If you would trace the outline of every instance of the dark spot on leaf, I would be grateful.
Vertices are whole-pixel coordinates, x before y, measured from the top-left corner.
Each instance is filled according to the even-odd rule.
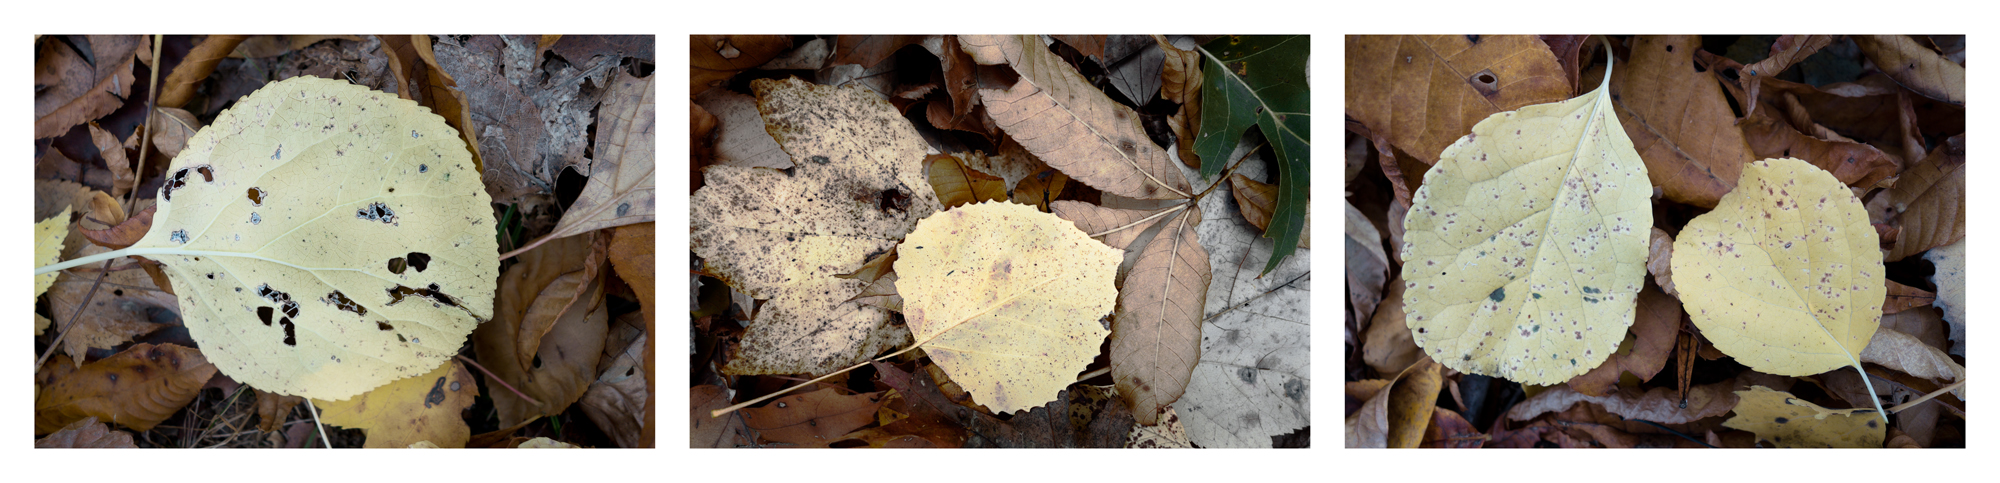
[[[823,155],[814,155],[808,159],[813,162],[818,164],[825,165],[830,163],[830,159]]]
[[[247,190],[247,197],[253,202],[253,206],[261,206],[262,201],[266,195],[266,192],[260,188],[252,187]]]
[[[1776,423],[1782,424],[1787,423],[1789,422],[1788,418],[1782,417],[1779,417],[1775,418]]]
[[[399,275],[404,273],[407,267],[407,262],[405,258],[401,257],[396,257],[389,260],[387,266],[388,270],[395,274]]]
[[[1237,372],[1238,378],[1248,384],[1252,385],[1256,384],[1257,375],[1255,370],[1250,368],[1239,368]]]
[[[431,258],[428,254],[417,252],[412,252],[407,254],[407,262],[409,267],[415,269],[419,272],[425,271]]]
[[[392,299],[386,305],[393,306],[402,301],[407,296],[413,295],[430,299],[437,303],[455,307],[459,306],[456,299],[442,292],[438,284],[433,283],[426,288],[415,288],[399,285],[395,288],[386,290]]]
[[[284,330],[285,336],[282,342],[289,346],[296,346],[295,327],[290,317],[280,318],[280,324]]]
[[[1285,396],[1295,402],[1304,403],[1303,399],[1306,395],[1306,388],[1305,384],[1296,379],[1289,379],[1283,385]]]
[[[365,316],[367,312],[366,308],[362,307],[358,303],[347,297],[337,289],[329,294],[321,301],[332,305],[339,310],[346,311]]]
[[[428,169],[428,168],[427,164],[420,164],[420,167],[419,172],[422,173],[427,173]]]
[[[444,389],[444,384],[447,378],[440,376],[436,381],[433,388],[430,390],[425,399],[425,407],[430,408],[436,405],[442,405],[446,399],[446,395]]]
[[[631,206],[629,202],[621,203],[616,210],[616,215],[621,217],[626,216],[629,211]]]
[[[264,326],[269,326],[272,324],[272,320],[274,309],[271,307],[266,306],[257,308],[257,313]]]
[[[1499,287],[1489,294],[1489,300],[1496,302],[1504,301],[1505,298],[1504,287]]]
[[[396,220],[396,215],[392,209],[385,204],[380,202],[376,202],[366,207],[357,210],[357,218],[373,221],[379,221],[385,224],[395,224]]]

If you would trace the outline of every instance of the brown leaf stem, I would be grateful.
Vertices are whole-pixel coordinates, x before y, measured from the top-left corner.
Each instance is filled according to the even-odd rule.
[[[471,359],[460,356],[453,356],[458,360],[479,370],[487,376],[487,379],[496,383],[526,401],[537,406],[542,406],[543,403],[523,393],[506,382],[505,381]]]

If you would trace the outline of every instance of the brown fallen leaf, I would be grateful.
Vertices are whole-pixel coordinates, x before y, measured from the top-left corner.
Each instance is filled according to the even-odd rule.
[[[1387,290],[1365,329],[1362,359],[1371,368],[1381,375],[1398,374],[1425,357],[1422,349],[1415,344],[1411,331],[1405,321],[1406,314],[1403,310],[1403,297],[1404,287],[1399,276],[1387,282]]]
[[[188,111],[176,108],[163,108],[158,109],[149,128],[153,133],[150,138],[160,155],[170,158],[176,156],[185,147],[186,141],[205,125]]]
[[[1566,75],[1566,79],[1571,89],[1570,96],[1581,91],[1581,75],[1584,67],[1582,55],[1586,47],[1596,47],[1587,42],[1591,36],[1587,35],[1539,35],[1538,37],[1546,44],[1557,59]]]
[[[138,448],[133,442],[131,433],[112,430],[105,424],[99,422],[96,417],[86,417],[70,424],[57,431],[35,441],[35,448]]]
[[[726,82],[737,73],[761,65],[792,47],[791,37],[782,35],[694,35],[689,39],[690,55],[690,97]]]
[[[1795,158],[1804,160],[1831,173],[1842,182],[1851,186],[1866,188],[1873,188],[1884,179],[1896,174],[1898,163],[1880,150],[1870,145],[1839,137],[1831,131],[1804,118],[1807,114],[1802,106],[1792,109],[1777,105],[1770,105],[1765,109],[1747,114],[1738,124],[1744,137],[1756,158]],[[1742,93],[1735,85],[1725,84],[1738,99],[1747,99],[1752,96]],[[1788,111],[1793,112],[1798,121],[1791,123],[1777,118]],[[1795,98],[1787,97],[1793,106],[1797,106]]]
[[[86,122],[91,139],[98,149],[102,158],[112,175],[112,185],[111,196],[120,198],[136,186],[137,180],[133,165],[124,147],[124,142],[112,134],[99,127],[96,122]]]
[[[643,335],[649,339],[655,332],[656,314],[655,243],[653,222],[648,222],[618,227],[612,237],[609,257],[618,277],[631,287],[637,295],[643,319]],[[642,348],[641,365],[645,390],[641,393],[644,404],[643,430],[638,440],[642,447],[655,447],[657,422],[655,391],[650,388],[656,388],[654,344],[643,344]]]
[[[265,432],[276,432],[282,430],[294,407],[304,402],[304,397],[281,395],[252,388],[255,395],[255,412],[259,416],[258,429]]]
[[[420,69],[426,82],[422,83],[427,89],[419,99],[421,104],[446,120],[447,124],[458,131],[472,157],[475,164],[484,173],[486,165],[479,138],[465,91],[459,87],[461,83],[440,66],[431,38],[427,35],[409,35],[406,40],[392,38],[383,40],[393,51],[406,42],[410,49],[424,64],[424,68]]]
[[[1913,308],[1931,306],[1937,298],[1936,294],[1920,289],[1902,284],[1889,280],[1887,298],[1882,306],[1884,315],[1898,313]]]
[[[134,62],[152,51],[150,36],[133,36],[93,35],[84,37],[88,42],[74,42],[79,47],[93,50],[88,54],[79,53],[71,45],[52,36],[37,39],[37,51],[35,69],[35,138],[40,139],[63,135],[73,127],[108,115],[124,104],[126,98],[132,97],[135,87]]]
[[[1256,181],[1238,173],[1230,177],[1232,192],[1245,219],[1262,231],[1266,229],[1273,215],[1277,201],[1277,186]],[[1305,222],[1298,243],[1299,248],[1310,248],[1311,229],[1310,221],[1311,209],[1308,205]]]
[[[976,58],[997,54],[1022,75],[1015,85],[1005,89],[980,89],[982,100],[997,124],[1036,157],[1077,180],[1107,192],[1138,199],[1187,198],[1192,192],[1184,175],[1170,163],[1164,151],[1150,141],[1135,111],[1113,101],[1058,57],[1043,47],[1038,36],[959,36],[960,44]]]
[[[914,376],[891,365],[875,362],[880,380],[910,400],[912,418],[929,413],[964,428],[966,447],[1034,447],[1038,448],[1075,447],[1122,447],[1135,420],[1124,404],[1107,404],[1103,401],[1094,401],[1102,407],[1092,407],[1091,402],[1077,396],[1080,391],[1062,390],[1050,404],[1014,414],[1004,421],[983,411],[956,402],[940,392],[940,386],[933,377]],[[1090,411],[1094,415],[1080,428],[1070,416],[1075,411]],[[968,394],[963,401],[971,402]]]
[[[1744,67],[1741,71],[1742,77],[1739,82],[1748,91],[1751,98],[1757,97],[1764,79],[1773,78],[1795,64],[1804,60],[1809,56],[1832,43],[1836,36],[1828,35],[1782,35],[1770,45],[1769,55],[1762,60]],[[1755,112],[1757,105],[1753,103],[1744,114],[1747,116]]]
[[[927,176],[941,203],[948,208],[995,200],[1005,200],[1009,198],[1004,179],[969,168],[960,162],[957,157],[947,154],[939,154],[926,157]]]
[[[710,416],[711,411],[727,407],[732,404],[727,394],[729,390],[721,386],[709,385],[691,386],[689,434],[691,438],[690,448],[733,448],[755,444],[755,437],[744,425],[741,412],[732,412],[719,417]]]
[[[80,366],[89,349],[111,349],[140,336],[174,325],[181,312],[175,296],[160,290],[146,272],[130,266],[136,263],[132,258],[112,262],[113,271],[107,273],[94,295],[90,295],[90,290],[97,277],[99,264],[62,271],[48,291],[51,314],[58,327],[74,326],[64,338],[62,351]],[[91,245],[81,249],[67,259],[107,252],[107,248]],[[122,264],[128,269],[118,270]],[[88,305],[83,304],[89,295]]]
[[[1388,390],[1388,426],[1387,443],[1389,448],[1413,448],[1418,447],[1427,431],[1443,381],[1440,372],[1443,366],[1426,358],[1406,369],[1395,385]]]
[[[1159,424],[1150,426],[1144,425],[1135,425],[1127,438],[1126,448],[1148,449],[1163,448],[1193,448],[1193,444],[1189,439],[1176,411],[1169,407],[1159,418]]]
[[[885,402],[885,394],[881,392],[845,395],[839,390],[831,387],[821,390],[778,398],[762,407],[742,409],[744,426],[758,431],[759,438],[768,442],[789,444],[801,447],[824,447],[856,429],[874,422],[876,412]]]
[[[834,56],[833,62],[837,64],[857,64],[864,68],[872,68],[906,46],[918,44],[926,40],[927,35],[840,35],[835,37]]]
[[[1437,408],[1432,415],[1432,419],[1425,432],[1423,440],[1419,447],[1428,448],[1479,448],[1490,438],[1479,432],[1457,412],[1444,408]]]
[[[559,238],[520,256],[520,262],[501,274],[493,320],[480,324],[473,334],[474,348],[483,367],[541,404],[530,403],[510,391],[497,389],[490,391],[501,425],[507,427],[545,415],[558,414],[582,396],[596,376],[596,368],[607,328],[601,276],[582,280],[583,262],[589,258],[590,240],[578,237]],[[534,353],[520,353],[521,326],[531,323],[528,319],[555,320]],[[567,303],[577,292],[560,288],[584,285],[584,296],[574,304]],[[540,365],[528,363],[539,358]]]
[[[1388,258],[1382,247],[1382,237],[1372,222],[1351,203],[1346,203],[1346,240],[1346,287],[1350,305],[1349,319],[1357,321],[1369,319],[1382,299],[1382,291],[1389,278]]]
[[[1606,396],[1617,387],[1621,374],[1630,373],[1643,381],[1650,381],[1662,368],[1675,346],[1683,314],[1681,302],[1665,294],[1656,286],[1649,284],[1639,294],[1635,321],[1628,334],[1615,353],[1601,365],[1587,373],[1572,378],[1567,384],[1577,392],[1590,396]]]
[[[197,88],[214,70],[217,64],[228,57],[248,36],[240,35],[209,35],[203,41],[192,48],[173,71],[165,78],[161,80],[160,90],[155,103],[162,108],[182,108],[194,94]]]
[[[1607,411],[1630,419],[1643,419],[1663,424],[1678,424],[1726,414],[1736,403],[1735,391],[1753,385],[1780,385],[1782,378],[1752,371],[1743,373],[1734,379],[1690,388],[1683,408],[1674,388],[1656,387],[1643,391],[1633,388],[1621,388],[1611,394],[1601,397],[1587,396],[1564,385],[1552,386],[1509,409],[1504,418],[1515,421],[1526,421],[1547,413],[1563,411],[1581,402],[1588,402],[1602,407]]]
[[[1633,39],[1632,59],[1627,68],[1613,70],[1612,94],[1620,122],[1646,164],[1651,182],[1662,189],[1667,199],[1709,208],[1734,187],[1743,165],[1755,159],[1741,131],[1734,127],[1734,116],[1713,69],[1704,70],[1693,61],[1702,41],[1693,36],[1640,36]]]
[[[1571,97],[1572,85],[1549,47],[1534,36],[1504,35],[1432,35],[1424,36],[1346,36],[1346,113],[1377,135],[1426,165],[1435,164],[1443,150],[1492,114],[1532,105],[1562,101]]]
[[[1876,364],[1917,377],[1930,380],[1942,385],[1965,380],[1965,367],[1957,363],[1944,351],[1926,344],[1917,338],[1886,327],[1880,327],[1861,354],[1862,361]],[[1952,391],[1954,395],[1964,398],[1964,387]]]
[[[537,267],[542,269],[569,270],[546,284],[534,297],[520,321],[515,340],[515,354],[537,354],[544,338],[561,318],[558,314],[565,314],[577,310],[579,306],[593,302],[592,285],[596,282],[608,256],[609,233],[592,232],[582,237],[587,244],[587,255],[578,263],[572,260],[564,260],[554,267],[546,266]],[[521,371],[531,371],[533,363],[528,357],[519,361]]]
[[[1150,211],[1109,208],[1079,201],[1059,200],[1051,202],[1049,206],[1057,216],[1075,223],[1078,229],[1093,235],[1101,234],[1105,244],[1114,248],[1125,249],[1138,237],[1154,225],[1171,217],[1167,212],[1177,208],[1171,207]]]
[[[128,247],[142,238],[151,228],[153,216],[156,212],[156,206],[151,206],[107,229],[96,230],[79,227],[78,231],[93,243],[100,246],[113,249],[120,249]]]
[[[1063,194],[1071,178],[1059,170],[1049,169],[1022,179],[1011,193],[1011,201],[1021,204],[1033,205],[1043,212],[1050,212],[1052,203]]]
[[[1212,277],[1209,256],[1195,230],[1201,219],[1201,211],[1189,206],[1181,214],[1173,215],[1149,243],[1126,275],[1112,323],[1110,343],[1111,373],[1116,383],[1118,395],[1140,424],[1150,426],[1158,423],[1158,415],[1184,393],[1195,365],[1201,356],[1201,336],[1206,297]]]
[[[1965,67],[1925,48],[1914,39],[1904,35],[1857,35],[1851,37],[1870,61],[1900,84],[1924,96],[1955,105],[1964,106],[1966,96]]]
[[[588,418],[623,448],[640,448],[653,447],[653,443],[642,430],[651,424],[646,419],[646,407],[650,401],[648,375],[641,366],[644,348],[649,340],[641,333],[638,338],[614,350],[607,341],[606,351],[619,350],[621,355],[608,367],[601,361],[599,374],[576,404]]]
[[[139,431],[147,431],[174,414],[194,398],[205,383],[216,374],[216,367],[208,362],[198,350],[171,344],[137,344],[126,350],[105,359],[80,365],[73,364],[63,355],[57,355],[36,372],[35,424],[37,435],[54,432],[79,419],[94,417]]]
[[[1952,244],[1966,237],[1966,159],[1965,138],[1963,134],[1948,139],[1939,145],[1925,158],[1909,168],[1889,193],[1891,206],[1896,213],[1895,220],[1903,230],[1894,247],[1885,254],[1885,261],[1897,261],[1937,247]]]
[[[321,420],[330,425],[362,429],[366,433],[365,448],[398,448],[421,442],[428,442],[443,448],[464,448],[471,433],[462,412],[473,404],[480,394],[477,383],[469,371],[457,361],[448,361],[429,373],[396,381],[343,401],[313,400]]]

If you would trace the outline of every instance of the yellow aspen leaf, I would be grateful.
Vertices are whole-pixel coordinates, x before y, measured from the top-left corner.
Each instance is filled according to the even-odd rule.
[[[974,401],[1000,413],[1026,411],[1050,402],[1091,362],[1108,333],[1099,320],[1111,311],[1118,293],[1112,282],[1123,253],[1088,237],[1071,223],[1028,206],[1002,202],[987,202],[950,210],[922,220],[899,247],[895,269],[909,327],[926,353],[972,396]]]
[[[1736,188],[1722,198],[1716,209],[1689,222],[1675,241],[1672,266],[1682,301],[1693,322],[1718,349],[1756,371],[1785,376],[1808,376],[1847,366],[1859,366],[1859,356],[1878,326],[1887,285],[1877,238],[1859,201],[1832,175],[1801,160],[1784,158],[1749,163]]]
[[[37,222],[35,230],[35,262],[37,266],[52,264],[59,260],[63,247],[63,239],[68,231],[69,220],[72,210],[66,206],[59,214],[48,219]],[[55,272],[51,272],[35,276],[35,294],[38,298],[54,283],[59,274]]]
[[[1439,163],[1427,172],[1406,219],[1402,250],[1405,308],[1415,342],[1437,361],[1457,371],[1496,376],[1534,385],[1557,384],[1598,366],[1614,351],[1634,319],[1634,307],[1643,284],[1652,216],[1647,169],[1614,114],[1607,84],[1571,100],[1494,114],[1473,127],[1472,132],[1444,150]]]
[[[479,393],[478,384],[467,369],[453,360],[427,373],[395,381],[355,397],[340,401],[314,400],[321,420],[330,425],[364,430],[366,437],[363,447],[374,448],[406,447],[418,442],[428,442],[443,448],[463,448],[470,439],[471,433],[462,412],[473,404]]]
[[[1736,391],[1739,401],[1734,410],[1735,415],[1723,423],[1725,427],[1756,433],[1760,443],[1786,448],[1881,448],[1885,439],[1886,427],[1876,415],[1876,410],[1863,408],[1840,410],[1828,409],[1794,397],[1789,393],[1777,391],[1761,386],[1754,386],[1747,390]]]

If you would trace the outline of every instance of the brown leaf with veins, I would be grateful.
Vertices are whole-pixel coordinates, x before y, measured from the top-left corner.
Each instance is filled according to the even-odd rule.
[[[1389,381],[1361,381],[1348,383],[1347,390],[1350,400],[1365,400],[1359,410],[1348,415],[1346,447],[1351,448],[1415,448],[1421,443],[1436,405],[1436,398],[1443,383],[1442,366],[1424,357]]]
[[[1167,223],[1147,245],[1126,276],[1112,321],[1113,327],[1110,344],[1111,371],[1119,396],[1141,425],[1157,424],[1160,412],[1182,396],[1201,353],[1201,330],[1207,292],[1212,276],[1208,253],[1194,230],[1202,213],[1190,205],[1182,213],[1169,216]]]
[[[147,208],[120,222],[115,226],[106,229],[96,230],[78,227],[78,232],[95,244],[113,249],[120,249],[128,247],[142,238],[150,230],[153,216],[157,209],[156,205]]]
[[[607,328],[601,276],[584,278],[583,264],[590,256],[590,240],[572,237],[558,239],[519,256],[520,262],[500,275],[493,320],[480,324],[473,334],[474,348],[483,367],[542,405],[534,405],[506,390],[490,391],[502,426],[509,426],[545,415],[558,414],[583,395],[589,384],[597,378],[596,368]],[[522,325],[554,319],[533,354],[521,352]],[[576,296],[575,285],[584,286],[583,296],[573,304],[569,303]]]
[[[136,259],[125,258],[112,262],[112,268],[95,294],[82,309],[82,316],[73,320],[97,276],[102,263],[64,270],[48,292],[51,314],[58,327],[74,326],[63,340],[63,351],[80,365],[90,348],[110,349],[140,336],[172,326],[166,323],[177,319],[180,312],[178,302],[173,295],[160,290],[146,272],[135,267]],[[107,252],[106,248],[87,244],[67,259]]]
[[[761,407],[741,409],[744,426],[758,431],[761,440],[794,445],[801,447],[824,447],[854,430],[875,422],[876,412],[886,402],[885,394],[881,392],[843,395],[840,390],[831,387],[808,393],[781,397]]]
[[[1557,58],[1541,40],[1533,36],[1499,35],[1346,36],[1346,114],[1426,165],[1435,164],[1442,151],[1490,115],[1527,106],[1561,101],[1571,97],[1572,87]]]
[[[1547,413],[1564,411],[1581,402],[1587,402],[1598,405],[1609,412],[1633,419],[1643,419],[1663,424],[1678,424],[1726,414],[1736,405],[1736,395],[1732,392],[1754,385],[1778,386],[1784,378],[1747,370],[1731,380],[1691,387],[1688,393],[1685,408],[1680,407],[1681,402],[1674,388],[1656,387],[1641,391],[1636,388],[1621,388],[1609,395],[1598,397],[1584,395],[1565,385],[1552,386],[1514,406],[1505,413],[1506,420],[1526,421]]]
[[[96,417],[86,417],[70,424],[57,431],[35,441],[35,448],[137,448],[130,433],[112,430],[105,424],[99,422]]]
[[[1766,58],[1741,69],[1738,84],[1744,86],[1751,98],[1757,97],[1765,79],[1775,78],[1779,74],[1823,48],[1832,43],[1836,36],[1828,35],[1783,35],[1774,41]],[[1757,105],[1752,103],[1744,114],[1748,116],[1756,111]]]
[[[650,425],[645,411],[650,402],[649,374],[640,367],[647,339],[643,334],[621,347],[613,348],[607,339],[606,352],[617,350],[620,354],[609,367],[604,368],[576,404],[585,415],[622,448],[653,448],[653,442],[643,430]],[[628,317],[636,314],[628,313]]]
[[[1057,216],[1075,223],[1078,229],[1093,235],[1103,233],[1103,241],[1112,248],[1126,249],[1140,235],[1154,225],[1171,217],[1162,215],[1175,207],[1164,208],[1154,211],[1108,208],[1080,201],[1059,200],[1050,203],[1050,207]]]
[[[134,35],[125,36],[93,35],[85,36],[89,42],[77,42],[77,47],[93,49],[91,55],[80,54],[68,43],[51,36],[38,39],[35,69],[35,139],[61,136],[75,126],[110,114],[124,104],[126,99],[132,97],[136,78],[133,62],[140,56],[151,52],[150,37]]]
[[[1232,193],[1245,219],[1261,230],[1266,229],[1273,215],[1277,201],[1277,186],[1253,180],[1237,172],[1230,177]],[[1311,226],[1310,221],[1311,207],[1307,206],[1304,224],[1297,247],[1310,249]]]
[[[691,439],[690,448],[731,448],[751,445],[755,443],[753,434],[744,426],[741,412],[732,412],[719,417],[710,416],[711,411],[727,407],[732,403],[727,395],[728,390],[721,386],[711,385],[698,385],[690,388],[690,422],[688,427]]]
[[[196,349],[169,344],[138,344],[106,359],[79,365],[72,364],[65,355],[58,355],[36,372],[35,427],[38,435],[57,431],[72,422],[87,417],[98,417],[138,431],[148,431],[194,399],[200,389],[217,371]]]
[[[538,270],[569,270],[546,284],[534,298],[519,322],[518,332],[515,337],[515,354],[537,354],[544,338],[560,319],[559,315],[571,312],[581,304],[592,303],[591,289],[605,263],[608,254],[609,234],[592,232],[582,237],[587,244],[587,254],[579,264],[567,259],[555,266],[539,265]],[[525,372],[533,370],[531,358],[522,358],[519,362],[520,370]]]
[[[1630,373],[1643,381],[1649,381],[1662,369],[1674,348],[1682,319],[1682,306],[1679,301],[1663,293],[1657,286],[1649,284],[1638,294],[1637,315],[1629,333],[1617,349],[1602,365],[1568,381],[1569,387],[1586,396],[1605,396],[1617,389],[1621,373]]]
[[[448,125],[458,131],[475,163],[484,173],[486,163],[479,138],[485,135],[476,131],[467,93],[460,86],[460,82],[440,66],[432,41],[428,35],[409,35],[407,45],[425,65],[422,76],[429,81],[422,83],[427,89],[421,98],[421,104],[446,120]],[[395,46],[404,44],[404,40],[389,38],[382,41],[391,47],[391,51],[401,50]]]
[[[98,149],[104,162],[112,174],[112,196],[121,198],[137,184],[135,169],[125,150],[123,141],[101,128],[94,121],[86,123],[91,139]]]
[[[929,180],[941,203],[948,208],[994,200],[1007,200],[1009,195],[1004,179],[974,170],[959,162],[958,158],[948,154],[929,155],[926,160]]]
[[[930,417],[963,427],[965,447],[1024,447],[1047,448],[1092,447],[1123,447],[1129,429],[1135,424],[1132,413],[1122,404],[1105,404],[1101,401],[1079,401],[1081,391],[1065,389],[1049,404],[1013,414],[1011,418],[1002,420],[980,410],[964,405],[970,403],[969,394],[962,394],[963,402],[956,402],[940,392],[939,383],[931,376],[916,376],[888,364],[875,362],[880,379],[908,399],[912,417]],[[1093,413],[1088,422],[1072,419],[1070,415],[1085,411]]]
[[[1883,311],[1885,315],[1898,313],[1912,308],[1932,306],[1937,294],[1889,280],[1887,297],[1883,305]]]
[[[258,430],[266,432],[276,432],[284,430],[285,423],[294,408],[304,402],[304,398],[299,396],[291,396],[275,394],[258,389],[252,388],[255,398],[255,412],[259,418],[257,426]]]
[[[1967,192],[1965,136],[1961,134],[1948,139],[1935,148],[1928,156],[1905,171],[1889,193],[1891,206],[1896,214],[1894,220],[1902,229],[1902,234],[1885,256],[1884,261],[1897,261],[1933,248],[1953,244],[1967,235],[1966,214],[1966,196]]]
[[[1053,203],[1064,191],[1071,178],[1059,170],[1049,169],[1024,178],[1019,182],[1011,193],[1011,201],[1016,203],[1032,205],[1044,212],[1050,212]]]
[[[1403,309],[1403,293],[1405,289],[1398,276],[1390,280],[1382,301],[1377,307],[1363,335],[1362,360],[1379,374],[1385,375],[1400,373],[1425,357],[1422,349],[1415,344],[1411,331],[1405,321],[1406,314]]]
[[[1044,48],[1038,36],[959,36],[960,43],[977,58],[998,54],[1022,76],[1011,88],[979,90],[989,113],[999,126],[1036,157],[1077,180],[1107,192],[1138,199],[1186,198],[1192,192],[1184,175],[1172,165],[1163,149],[1151,143],[1135,111],[1110,99],[1056,55]]]
[[[462,412],[473,404],[479,395],[478,384],[466,368],[454,359],[425,374],[398,380],[343,401],[313,400],[321,420],[330,425],[363,429],[366,434],[365,448],[400,448],[424,441],[443,448],[463,448],[470,438],[470,431]]]
[[[1794,158],[1804,160],[1831,173],[1844,184],[1864,188],[1873,188],[1884,179],[1895,175],[1898,169],[1897,162],[1875,147],[1843,138],[1818,124],[1810,124],[1809,113],[1788,93],[1783,98],[1789,105],[1770,105],[1765,109],[1751,113],[1737,123],[1755,158]],[[1739,99],[1749,99],[1737,86],[1724,84]],[[1804,124],[1791,124],[1775,116],[1788,116]],[[1807,130],[1832,136],[1808,135]]]
[[[1966,368],[1955,361],[1946,352],[1927,344],[1915,337],[1886,327],[1879,327],[1868,345],[1860,354],[1861,361],[1872,363],[1913,376],[1934,381],[1941,385],[1965,380]],[[1965,393],[1962,386],[1952,392],[1962,399]]]
[[[1902,85],[1929,98],[1960,106],[1965,105],[1966,91],[1966,68],[1924,47],[1914,39],[1905,35],[1857,35],[1851,37],[1868,59],[1885,73]]]
[[[150,138],[160,155],[170,158],[176,156],[185,146],[187,141],[205,125],[190,112],[176,108],[159,108],[149,128],[153,133]]]
[[[615,69],[603,104],[598,108],[596,144],[589,172],[590,179],[550,236],[566,236],[598,229],[653,221],[655,217],[654,160],[654,129],[655,125],[654,76],[636,80],[621,69]]]
[[[1755,159],[1742,131],[1734,126],[1735,118],[1714,70],[1701,70],[1693,59],[1701,44],[1698,36],[1641,36],[1633,39],[1632,58],[1627,67],[1613,70],[1612,97],[1621,124],[1646,163],[1652,184],[1661,188],[1668,200],[1710,208],[1735,186],[1743,165]]]

